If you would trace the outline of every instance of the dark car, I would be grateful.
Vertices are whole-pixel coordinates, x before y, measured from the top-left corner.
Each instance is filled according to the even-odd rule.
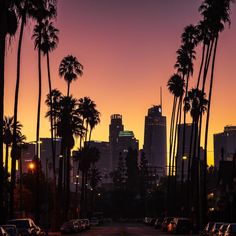
[[[191,221],[187,218],[174,218],[172,222],[171,221],[172,225],[172,232],[175,234],[189,234],[191,230]]]
[[[213,225],[214,227],[214,222],[208,222],[207,224],[201,233],[201,236],[207,236],[210,234],[210,230],[211,232]]]
[[[229,223],[226,223],[222,225],[221,226],[218,231],[218,236],[224,236],[226,230]]]
[[[18,234],[19,236],[18,231],[15,225],[1,225],[1,227],[3,227],[6,232],[7,232],[9,236],[18,236]]]
[[[168,226],[170,223],[174,218],[175,217],[165,217],[162,223],[162,226],[161,227],[162,231],[167,232]]]
[[[41,235],[40,232],[40,228],[37,226],[35,224],[33,220],[29,218],[25,218],[27,219],[16,219],[10,220],[9,219],[8,224],[15,225],[17,229],[19,234],[22,236],[34,236]]]
[[[60,228],[61,233],[75,233],[79,231],[79,224],[74,220],[70,220],[70,221],[63,223],[63,224]]]
[[[209,233],[210,236],[217,236],[219,231],[219,228],[224,224],[226,223],[222,222],[215,222],[212,228]]]
[[[164,219],[160,217],[158,218],[157,218],[154,225],[156,229],[160,229],[162,225],[163,220]]]
[[[228,225],[225,232],[224,236],[236,236],[236,223],[232,223],[228,224]]]

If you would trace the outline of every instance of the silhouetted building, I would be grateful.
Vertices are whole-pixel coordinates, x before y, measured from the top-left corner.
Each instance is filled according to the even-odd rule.
[[[112,169],[115,169],[117,161],[118,161],[118,156],[116,152],[116,149],[118,141],[119,132],[124,130],[124,127],[122,123],[122,116],[119,114],[114,114],[112,115],[111,116],[111,122],[109,126],[109,139],[111,154],[111,163]]]
[[[47,176],[45,177],[52,179],[53,177],[53,159],[51,142],[51,138],[40,138],[40,158],[42,170],[46,176],[47,173]],[[56,158],[55,162],[56,172],[56,177],[58,177],[59,171],[59,157],[61,149],[61,139],[59,138],[55,139],[54,140],[55,154]]]
[[[35,156],[36,147],[35,143],[31,142],[25,144],[25,148],[23,148],[21,152],[22,166],[22,173],[27,173],[29,169],[29,164]]]
[[[102,175],[102,181],[103,183],[108,182],[110,182],[110,178],[109,175],[112,170],[111,167],[111,159],[110,144],[109,142],[101,141],[90,141],[90,146],[98,149],[100,153],[100,157],[98,161],[94,165],[98,168]]]
[[[194,134],[195,136],[194,128],[192,131],[192,124],[190,123],[186,123],[185,126],[185,141],[183,140],[184,132],[184,124],[182,124],[178,125],[179,132],[178,149],[179,149],[178,153],[177,170],[177,174],[179,179],[181,178],[182,168],[182,158],[184,162],[183,167],[184,165],[184,180],[188,179],[187,178],[188,166],[190,151],[190,145],[192,145],[192,147],[191,154],[193,157],[194,138]],[[201,146],[200,148],[200,159],[203,160],[204,156],[204,150]],[[198,155],[198,151],[196,148],[196,156]],[[183,141],[184,143],[184,152],[183,149]],[[191,135],[192,137],[192,144],[191,143]]]
[[[214,162],[215,166],[219,169],[219,164],[220,160],[231,160],[233,159],[233,155],[236,151],[236,126],[227,126],[225,127],[224,128],[224,132],[216,134],[214,134]]]
[[[148,109],[148,114],[145,118],[144,142],[143,150],[144,150],[147,159],[150,165],[156,167],[161,168],[159,167],[163,168],[164,172],[166,171],[167,148],[166,139],[166,117],[162,115],[162,107],[160,106],[154,106]]]
[[[129,131],[125,130],[127,131],[120,131],[118,137],[118,141],[117,145],[116,150],[117,159],[116,160],[118,161],[119,154],[124,154],[124,158],[127,153],[128,153],[128,149],[131,148],[134,150],[139,150],[139,142],[134,136],[134,135],[133,131]],[[117,161],[116,163],[115,167],[117,167]]]

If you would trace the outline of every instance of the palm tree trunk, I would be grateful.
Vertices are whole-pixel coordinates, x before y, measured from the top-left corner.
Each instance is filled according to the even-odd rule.
[[[8,167],[9,153],[9,146],[10,145],[6,144],[5,157],[5,169],[7,176],[8,174]]]
[[[17,130],[17,123],[18,117],[17,119],[18,111],[18,105],[19,89],[20,83],[21,63],[21,52],[23,36],[24,29],[25,23],[25,15],[22,16],[21,25],[19,39],[17,57],[17,72],[16,83],[15,92],[14,111],[14,116],[13,131],[13,135],[12,154],[12,158],[11,177],[11,191],[10,195],[11,197],[10,202],[12,203],[9,205],[13,207],[14,197],[15,180],[16,172],[16,151],[17,145],[16,140]],[[10,206],[10,216],[13,217],[13,213],[14,209],[13,210]]]
[[[39,72],[38,83],[39,88],[38,93],[38,101],[37,116],[37,120],[36,137],[36,155],[38,159],[39,157],[39,140],[40,124],[40,120],[41,104],[41,96],[42,84],[41,67],[41,51],[40,46],[39,44],[38,53],[38,74]],[[40,40],[39,40],[41,43],[41,32],[39,36]]]
[[[186,124],[186,109],[184,109],[184,116],[183,133],[183,140],[182,147],[181,164],[181,192],[183,192],[183,188],[184,176],[184,161],[183,157],[185,154],[185,140]],[[185,98],[188,97],[188,92],[189,76],[190,78],[189,71],[187,77],[186,89],[185,94]],[[184,76],[183,77],[184,79]]]
[[[176,144],[177,148],[176,156],[175,171],[175,177],[174,192],[174,196],[176,196],[177,197],[176,206],[175,205],[176,209],[176,215],[178,211],[178,206],[177,204],[179,203],[179,199],[178,186],[177,187],[178,181],[177,182],[178,176],[178,163],[180,147],[179,145],[180,135],[180,129],[182,113],[182,97],[178,98],[180,99],[179,104],[179,118],[177,128],[177,146]]]
[[[210,45],[208,47],[205,61],[204,70],[203,77],[202,92],[205,92],[206,79],[207,77],[209,66],[212,53],[212,51],[214,43],[214,38],[210,43]]]
[[[204,153],[204,174],[203,178],[204,186],[203,195],[204,197],[203,208],[204,206],[203,211],[204,213],[207,209],[207,188],[206,184],[207,166],[207,152],[208,138],[208,134],[210,115],[210,111],[212,94],[214,78],[214,71],[216,55],[217,48],[218,42],[218,36],[217,34],[215,41],[213,57],[212,61],[211,74],[210,84],[208,100],[208,106],[206,122],[205,134]],[[205,220],[205,217],[204,218]]]
[[[70,206],[70,148],[68,147],[67,146],[66,162],[67,162],[66,175],[66,194],[65,192],[66,196],[66,210],[65,212],[66,218],[67,220],[69,216],[68,215],[69,210]]]
[[[67,93],[67,97],[69,97],[70,91],[70,82],[68,82]]]
[[[170,198],[170,189],[171,175],[171,171],[172,153],[173,134],[174,123],[176,108],[176,97],[174,96],[173,104],[172,109],[171,121],[170,128],[169,147],[169,156],[168,173],[168,177],[167,188],[166,203],[165,203],[167,211],[169,212],[170,204],[169,206]]]
[[[192,147],[193,143],[194,131],[194,122],[192,119],[191,129],[190,140],[189,153],[188,162],[187,179],[187,204],[188,214],[190,217],[190,173],[191,169],[192,153],[193,149]]]
[[[205,56],[205,52],[206,44],[205,43],[203,44],[202,57],[200,67],[198,76],[197,85],[197,90],[199,87],[201,78],[202,70],[204,62]],[[209,49],[209,46],[208,47]],[[208,52],[208,49],[207,50]]]
[[[50,121],[51,131],[50,129],[51,135],[51,145],[52,151],[53,167],[53,177],[54,185],[56,185],[56,166],[55,162],[56,158],[55,153],[54,136],[53,128],[53,124],[52,107],[52,97],[51,95],[52,91],[51,80],[50,65],[49,54],[48,51],[46,55],[47,57],[47,63],[48,79],[49,90],[50,98]]]
[[[173,145],[172,160],[172,176],[174,176],[174,174],[176,175],[176,173],[173,172],[177,171],[176,170],[176,161],[175,163],[176,157],[175,153],[176,151],[176,146],[178,134],[178,127],[180,112],[180,107],[181,101],[180,103],[180,99],[179,97],[179,101],[178,105],[176,118],[174,130],[174,138]]]
[[[6,37],[5,33],[6,19],[6,15],[4,11],[0,10],[0,23],[1,21],[0,28],[0,212],[4,212],[3,200],[3,188],[4,180],[3,153],[3,130],[4,112],[4,78],[5,58],[5,37]],[[4,214],[0,214],[0,222],[4,223],[2,222],[6,219],[4,219]]]

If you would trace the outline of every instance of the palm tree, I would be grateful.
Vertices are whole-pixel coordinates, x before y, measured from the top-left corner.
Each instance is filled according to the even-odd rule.
[[[50,110],[52,111],[52,99],[51,95],[52,91],[51,80],[50,66],[49,53],[53,51],[57,46],[58,42],[58,35],[57,37],[59,30],[54,27],[52,22],[50,22],[47,20],[45,20],[42,24],[42,38],[41,49],[44,55],[46,55],[47,59],[47,64],[48,78],[50,105]],[[51,113],[50,119],[51,131],[51,145],[52,149],[53,165],[53,175],[54,183],[56,186],[55,166],[55,151],[54,142],[53,125],[53,121],[52,112]]]
[[[173,74],[170,78],[167,84],[168,89],[170,93],[174,95],[174,99],[173,103],[171,120],[170,131],[170,136],[169,140],[170,144],[169,155],[169,167],[168,173],[169,171],[168,179],[167,196],[169,199],[170,195],[170,179],[172,175],[173,177],[174,171],[174,166],[175,150],[177,134],[177,125],[179,121],[180,116],[179,115],[180,107],[184,90],[185,83],[182,77],[178,74]],[[169,200],[166,201],[169,202]],[[179,98],[179,103],[178,101]],[[177,105],[178,102],[178,107]]]
[[[98,112],[95,108],[93,112],[91,115],[91,117],[89,117],[89,122],[88,120],[90,128],[89,135],[89,142],[90,144],[92,132],[95,127],[100,123],[100,112]]]
[[[78,108],[77,100],[69,96],[61,97],[59,104],[59,109],[57,110],[55,115],[56,119],[55,127],[58,136],[61,137],[61,155],[63,156],[64,160],[64,191],[66,195],[65,198],[65,216],[67,216],[69,206],[70,196],[70,158],[71,150],[73,147],[75,142],[74,140],[74,136],[82,136],[84,132],[84,129],[80,115],[78,112]],[[59,188],[61,188],[61,183],[59,183]]]
[[[77,59],[77,58],[71,55],[67,55],[69,56],[64,57],[61,62],[59,68],[59,74],[62,78],[63,76],[65,80],[68,84],[67,92],[67,96],[69,96],[70,92],[70,85],[72,81],[77,79],[79,74],[79,76],[82,76],[83,72],[83,66]]]
[[[41,101],[42,80],[41,71],[41,54],[43,41],[42,37],[43,21],[48,19],[55,18],[56,14],[56,1],[54,0],[44,0],[37,2],[37,7],[34,12],[34,16],[37,21],[37,24],[35,25],[33,34],[32,38],[34,39],[35,49],[37,49],[38,53],[38,81],[39,85],[38,89],[38,99],[37,118],[36,139],[36,155],[39,156],[39,141],[40,121]]]
[[[195,205],[196,204],[198,204],[196,209],[199,209],[199,213],[200,213],[201,203],[200,205],[201,196],[198,194],[202,191],[200,191],[200,178],[199,174],[200,168],[200,134],[201,126],[199,125],[199,121],[200,117],[204,114],[207,109],[207,106],[208,102],[206,98],[206,94],[204,93],[200,90],[196,88],[197,89],[193,89],[188,92],[188,98],[186,102],[187,106],[186,107],[186,111],[190,111],[191,116],[193,121],[192,132],[191,136],[194,135],[193,140],[191,137],[190,149],[188,164],[188,180],[187,203],[189,206],[190,192],[190,167],[192,171],[191,176],[191,185],[195,185],[196,187],[196,192],[197,196]],[[192,148],[192,139],[193,141],[193,151]],[[194,191],[192,188],[192,192],[194,195],[193,191]],[[191,164],[191,160],[192,162],[192,167]]]
[[[212,56],[212,60],[209,90],[208,99],[209,102],[206,120],[205,134],[204,147],[204,210],[208,209],[207,208],[207,196],[206,185],[207,163],[207,154],[208,136],[208,132],[210,116],[210,112],[212,92],[213,85],[214,79],[214,74],[216,54],[219,36],[219,33],[223,31],[226,24],[231,24],[230,15],[230,10],[231,4],[234,0],[204,0],[203,4],[200,6],[199,10],[204,19],[205,24],[207,25],[207,29],[210,34],[211,46],[214,50],[213,51],[213,56],[210,51],[209,55],[209,59]],[[203,80],[202,92],[205,92],[206,74],[208,73],[205,73]],[[210,59],[209,60],[208,64],[209,66]]]
[[[183,101],[184,102],[186,97],[188,96],[187,92],[188,92],[189,79],[193,74],[193,60],[195,60],[195,53],[196,55],[194,48],[197,46],[198,42],[198,32],[197,28],[192,25],[187,25],[189,26],[185,27],[184,31],[181,36],[183,45],[177,50],[177,61],[175,65],[175,66],[178,70],[178,72],[182,74],[182,78],[185,79],[186,76],[186,78],[185,97]],[[183,134],[183,138],[182,147],[178,147],[178,148],[182,148],[182,152],[181,156],[182,157],[184,156],[185,152],[185,136],[186,116],[186,112],[184,108],[184,115]],[[181,191],[183,191],[184,171],[184,160],[181,158]]]
[[[14,117],[5,117],[4,121],[3,132],[3,140],[6,146],[5,163],[5,168],[7,174],[8,168],[9,150],[9,148],[13,141],[13,137]],[[18,121],[16,124],[17,131],[16,129],[17,133],[16,141],[18,142],[21,136],[21,130],[22,126]]]
[[[92,101],[89,97],[79,98],[79,106],[78,111],[80,114],[82,118],[83,126],[85,122],[85,127],[86,129],[84,137],[85,137],[85,143],[87,140],[88,132],[89,122],[97,111],[96,109],[96,105],[94,101]],[[82,139],[80,139],[80,148],[82,145]],[[98,115],[99,117],[99,114]]]
[[[13,8],[13,0],[5,0],[0,2],[0,212],[4,212],[3,207],[4,209],[3,202],[3,192],[4,188],[3,187],[4,181],[3,160],[3,134],[4,112],[4,83],[5,79],[4,77],[5,61],[6,41],[6,37],[9,36],[11,37],[15,35],[17,28],[17,19],[16,14]],[[0,217],[0,222],[3,222],[5,217],[6,216],[2,215]]]
[[[54,181],[55,181],[56,165],[56,147],[54,142],[55,136],[56,136],[54,131],[56,122],[56,115],[58,114],[60,107],[60,100],[62,96],[61,92],[59,90],[55,89],[52,90],[48,92],[50,93],[48,94],[45,102],[48,107],[49,107],[49,111],[46,113],[46,117],[49,117],[51,126],[51,134],[52,144],[52,148],[53,168]]]
[[[86,216],[87,212],[87,207],[86,190],[87,186],[85,180],[85,173],[88,173],[89,170],[91,166],[91,164],[94,168],[94,163],[97,162],[100,157],[100,153],[98,149],[94,147],[91,147],[87,145],[85,145],[85,146],[79,149],[78,156],[79,166],[78,164],[79,171],[80,169],[82,173],[82,177],[81,196],[80,202],[81,208],[81,216]]]

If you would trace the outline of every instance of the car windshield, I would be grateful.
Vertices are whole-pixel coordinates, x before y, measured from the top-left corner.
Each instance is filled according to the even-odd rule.
[[[14,221],[10,221],[8,222],[14,225],[16,225],[17,228],[30,228],[30,225],[28,220],[12,220]]]

